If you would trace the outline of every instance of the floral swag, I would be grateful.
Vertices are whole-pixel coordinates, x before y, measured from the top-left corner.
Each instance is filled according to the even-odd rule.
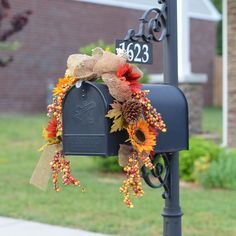
[[[53,103],[48,106],[48,116],[50,119],[46,128],[43,129],[43,133],[46,143],[42,149],[51,145],[60,145],[62,142],[62,134],[63,130],[62,121],[62,102],[68,90],[78,81],[94,81],[99,78],[107,85],[109,92],[114,99],[110,109],[105,117],[114,120],[110,132],[114,132],[126,130],[129,138],[126,144],[121,144],[118,154],[119,163],[126,174],[126,179],[120,188],[120,192],[124,194],[124,202],[129,208],[133,208],[133,204],[131,200],[131,191],[135,198],[143,196],[144,192],[142,186],[140,169],[143,165],[150,170],[153,169],[152,158],[158,132],[166,132],[166,126],[160,114],[156,109],[152,107],[151,103],[147,96],[149,92],[148,90],[141,90],[141,85],[138,80],[142,78],[143,74],[141,70],[136,66],[127,63],[127,57],[124,51],[118,49],[117,55],[108,51],[104,51],[100,48],[95,48],[92,53],[92,56],[77,54],[72,55],[68,58],[67,65],[67,69],[64,78],[60,78],[57,84],[53,90]],[[81,187],[82,191],[84,190],[81,186],[80,181],[71,175],[70,162],[65,159],[61,148],[57,148],[54,152],[50,165],[54,189],[58,192],[60,191],[59,182],[59,175],[62,174],[62,181],[64,185],[73,185]]]

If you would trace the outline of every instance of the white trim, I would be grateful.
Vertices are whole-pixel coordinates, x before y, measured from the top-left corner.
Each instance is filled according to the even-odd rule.
[[[228,145],[228,32],[227,28],[228,22],[228,7],[227,0],[223,0],[223,87],[222,85],[223,93],[223,125],[223,132],[222,137],[223,135],[223,141],[222,146],[227,147]]]
[[[187,13],[189,8],[189,1],[183,0],[178,0],[177,10],[178,22],[178,74],[179,82],[183,82],[186,77],[187,74],[188,76],[191,72],[190,51],[190,21]]]
[[[115,0],[74,0],[72,1],[85,2],[92,3],[102,5],[114,6],[124,8],[139,10],[146,10],[154,6],[152,6],[149,4],[143,4],[139,3],[127,2]]]
[[[215,19],[217,21],[221,20],[221,18],[222,18],[220,13],[218,11],[214,5],[211,0],[204,0],[205,2],[205,4],[208,8],[212,14],[212,18],[213,20]]]
[[[189,12],[189,17],[193,19],[197,19],[201,20],[212,21],[218,22],[221,18],[221,15],[218,16],[220,17],[213,15],[208,15],[199,13]]]
[[[146,10],[154,6],[150,4],[130,2],[121,1],[117,0],[72,0],[74,1],[91,3],[95,4],[112,6],[124,8],[139,10]],[[221,19],[221,15],[220,14],[214,6],[210,0],[203,0],[205,4],[205,5],[209,10],[212,13],[209,15],[188,11],[190,12],[188,14],[190,18],[213,21],[218,21]]]
[[[208,15],[207,14],[199,13],[189,11],[189,17],[192,18],[204,20],[215,21],[220,21],[222,17],[221,18],[221,14],[218,11],[214,5],[211,1],[212,0],[202,0],[202,2],[204,2],[206,8],[208,8],[208,10],[212,13]]]

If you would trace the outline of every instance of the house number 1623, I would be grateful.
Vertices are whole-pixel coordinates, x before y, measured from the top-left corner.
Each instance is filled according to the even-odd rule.
[[[128,41],[120,40],[116,40],[116,49],[120,48],[126,51],[128,57],[128,61],[133,63],[144,64],[152,64],[153,60],[152,45],[151,43],[144,43]]]

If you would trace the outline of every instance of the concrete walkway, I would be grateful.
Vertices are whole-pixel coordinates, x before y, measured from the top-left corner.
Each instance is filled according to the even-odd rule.
[[[27,221],[3,217],[0,217],[0,235],[3,236],[106,236],[103,234],[94,233],[83,231],[84,230],[66,228],[58,226],[54,226],[50,225]]]

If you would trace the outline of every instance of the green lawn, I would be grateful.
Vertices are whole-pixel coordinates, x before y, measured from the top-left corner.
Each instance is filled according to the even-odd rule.
[[[208,132],[215,133],[219,135],[220,138],[222,135],[222,108],[218,107],[205,107],[203,110],[203,131]]]
[[[26,219],[53,224],[75,227],[93,231],[128,236],[150,236],[162,235],[162,218],[160,215],[163,205],[163,201],[161,197],[161,191],[151,189],[145,186],[145,194],[143,198],[135,202],[135,209],[127,209],[122,202],[122,197],[118,190],[122,181],[122,177],[116,176],[108,176],[97,172],[93,158],[85,157],[71,157],[74,175],[79,178],[86,187],[86,193],[81,193],[78,189],[71,187],[63,188],[61,192],[57,193],[52,190],[50,185],[48,192],[43,192],[28,184],[32,172],[38,160],[40,154],[35,150],[44,143],[41,137],[41,128],[46,119],[39,116],[32,116],[24,117],[17,116],[13,117],[0,117],[0,128],[1,132],[0,139],[0,174],[1,178],[0,185],[0,215]],[[189,188],[185,188],[181,190],[181,204],[184,212],[183,223],[183,235],[188,236],[236,236],[236,192],[232,191],[195,189]]]

